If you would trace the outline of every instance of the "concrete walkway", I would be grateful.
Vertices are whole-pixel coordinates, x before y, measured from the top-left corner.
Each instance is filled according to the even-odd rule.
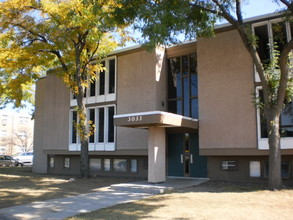
[[[157,194],[169,192],[173,190],[179,189],[196,185],[198,185],[208,180],[206,179],[186,179],[168,178],[166,182],[161,184],[152,184],[145,182],[140,182],[121,184],[117,184],[104,188],[100,188],[97,192],[79,195],[79,196],[55,199],[39,202],[35,202],[28,204],[0,209],[0,220],[27,220],[25,219],[33,220],[41,220],[52,219],[57,220],[76,215],[101,209],[119,204],[138,200]]]

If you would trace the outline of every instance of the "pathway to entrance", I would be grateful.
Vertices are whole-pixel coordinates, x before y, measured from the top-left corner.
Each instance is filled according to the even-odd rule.
[[[84,194],[75,197],[71,197],[56,199],[28,204],[0,209],[0,219],[5,220],[23,220],[30,219],[28,220],[41,219],[61,219],[72,216],[101,209],[123,203],[139,200],[157,194],[169,192],[173,190],[179,189],[196,185],[198,185],[208,180],[209,179],[188,179],[168,178],[165,183],[157,184],[152,184],[145,182],[141,182],[120,184],[116,184],[109,187],[101,188],[96,192],[92,193]]]

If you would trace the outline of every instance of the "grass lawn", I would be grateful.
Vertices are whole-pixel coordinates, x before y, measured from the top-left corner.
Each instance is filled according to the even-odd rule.
[[[198,186],[188,188],[168,194],[158,195],[142,200],[130,203],[115,206],[90,213],[68,218],[68,220],[81,220],[104,219],[117,219],[121,220],[142,219],[218,219],[265,219],[267,220],[272,219],[293,220],[293,190],[289,189],[274,192],[265,190],[265,186],[251,185],[243,185],[214,182],[209,182]]]
[[[55,198],[59,198],[69,196],[75,196],[82,193],[86,193],[93,192],[97,190],[97,188],[108,186],[115,183],[127,182],[136,181],[135,179],[127,178],[119,178],[99,177],[86,179],[80,178],[75,178],[76,182],[72,182],[68,181],[73,176],[59,176],[34,174],[31,167],[14,167],[12,168],[0,168],[0,208],[3,208],[23,204],[29,203],[35,201],[41,201]]]

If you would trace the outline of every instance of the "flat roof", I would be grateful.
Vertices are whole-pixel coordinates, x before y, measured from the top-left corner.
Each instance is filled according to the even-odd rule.
[[[117,126],[135,128],[148,128],[152,126],[165,127],[180,127],[185,128],[198,129],[198,119],[195,119],[172,113],[160,111],[148,111],[146,112],[132,113],[126,114],[114,115],[114,125]]]

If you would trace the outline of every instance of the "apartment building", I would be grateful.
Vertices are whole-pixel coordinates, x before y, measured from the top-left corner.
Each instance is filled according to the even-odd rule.
[[[87,88],[86,101],[88,119],[95,123],[96,131],[89,139],[90,170],[92,175],[130,176],[147,177],[149,182],[164,182],[167,176],[186,177],[207,177],[214,180],[246,181],[253,180],[262,180],[268,178],[268,149],[266,128],[260,112],[253,103],[254,93],[261,97],[261,90],[259,79],[250,56],[244,47],[238,32],[228,25],[224,25],[216,29],[216,37],[209,39],[200,39],[169,48],[157,48],[151,52],[140,46],[119,50],[109,56],[103,63],[108,71],[98,73],[97,80]],[[62,81],[53,74],[48,73],[47,77],[38,81],[36,91],[35,133],[34,146],[34,161],[33,170],[40,173],[65,174],[79,175],[80,147],[79,139],[74,124],[78,119],[75,109],[76,101]],[[272,14],[249,19],[247,22],[259,38],[259,52],[263,61],[271,55],[265,46],[279,40],[276,36],[275,27],[281,27],[283,40],[290,40],[293,32],[292,24],[280,19],[278,14]],[[281,117],[282,139],[282,177],[289,180],[293,179],[293,161],[292,104],[290,103],[284,110]]]
[[[32,119],[32,116],[27,113],[23,112],[18,112],[11,110],[0,110],[0,137],[1,135],[0,144],[0,154],[15,155],[21,153],[25,151],[33,151],[33,129],[34,123]]]

